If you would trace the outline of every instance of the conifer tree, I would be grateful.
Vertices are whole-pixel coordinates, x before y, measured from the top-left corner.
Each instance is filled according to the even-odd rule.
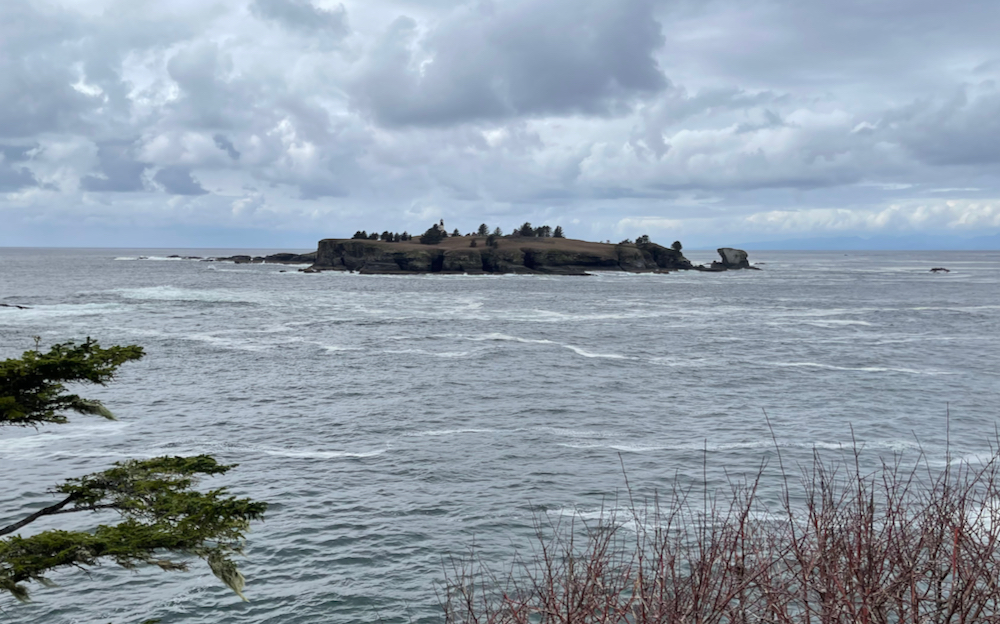
[[[223,474],[235,466],[221,465],[208,455],[190,457],[166,457],[118,462],[108,470],[68,480],[51,490],[62,499],[0,529],[0,562],[0,588],[21,601],[29,600],[28,582],[52,585],[46,575],[59,568],[87,568],[110,562],[131,570],[143,564],[153,564],[166,571],[187,570],[187,563],[167,557],[175,555],[204,558],[214,574],[243,599],[244,579],[231,558],[241,553],[249,522],[262,519],[267,503],[229,496],[225,488],[202,492],[192,488],[200,476]],[[59,343],[46,352],[28,351],[19,358],[0,361],[0,426],[33,426],[67,423],[67,412],[97,415],[114,420],[114,416],[102,403],[67,392],[64,383],[108,384],[122,364],[140,359],[144,354],[140,346],[116,346],[105,349],[88,338],[83,344]],[[117,524],[100,524],[87,530],[47,530],[24,538],[18,532],[41,517],[111,509],[122,517]],[[8,488],[17,475],[5,475]]]

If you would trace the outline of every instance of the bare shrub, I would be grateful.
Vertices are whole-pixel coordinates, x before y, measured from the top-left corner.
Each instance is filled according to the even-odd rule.
[[[663,499],[638,506],[630,497],[626,517],[609,511],[597,523],[537,524],[537,543],[531,555],[520,558],[502,575],[472,558],[452,563],[442,599],[446,622],[476,624],[720,623],[827,624],[911,623],[926,624],[1000,622],[1000,494],[997,490],[997,453],[981,465],[958,464],[934,471],[926,461],[905,469],[898,457],[867,474],[861,469],[856,449],[853,458],[829,465],[816,454],[793,492],[782,486],[783,502],[770,510],[758,494],[764,465],[751,480],[730,481],[728,489],[712,492],[675,488]]]

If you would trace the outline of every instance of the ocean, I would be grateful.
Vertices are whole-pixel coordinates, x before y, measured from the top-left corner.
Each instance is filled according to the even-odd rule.
[[[774,449],[795,474],[817,454],[832,461],[859,454],[868,468],[892,457],[942,468],[948,460],[978,462],[996,449],[1000,399],[1000,252],[750,252],[761,271],[651,275],[604,273],[585,277],[302,274],[293,266],[227,264],[165,258],[169,255],[232,255],[236,250],[73,250],[0,248],[0,302],[29,308],[0,307],[0,357],[16,357],[32,347],[91,337],[103,345],[140,344],[148,357],[123,367],[112,385],[78,390],[105,402],[119,421],[74,415],[69,425],[0,430],[0,526],[56,500],[46,488],[128,458],[207,453],[239,468],[202,484],[270,503],[265,522],[254,524],[242,564],[250,602],[242,603],[197,559],[188,573],[128,572],[112,565],[52,575],[60,588],[35,587],[28,606],[0,596],[0,618],[11,623],[136,623],[151,617],[169,623],[440,622],[442,581],[454,560],[475,552],[484,563],[502,571],[517,553],[530,553],[537,526],[569,519],[588,521],[624,508],[625,477],[639,500],[680,484],[724,489],[728,479],[764,470],[761,496],[777,500],[781,482]],[[76,514],[35,523],[31,529],[86,526],[109,518]],[[715,253],[688,252],[694,262],[709,262]]]

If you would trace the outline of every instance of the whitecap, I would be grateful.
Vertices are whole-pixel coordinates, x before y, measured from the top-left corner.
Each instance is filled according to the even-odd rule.
[[[831,365],[813,362],[761,362],[762,364],[780,367],[805,367],[818,368],[830,370],[852,371],[863,372],[894,372],[919,375],[954,375],[958,372],[919,370],[915,369],[888,367],[848,367]]]
[[[515,430],[492,429],[486,428],[460,428],[458,429],[428,430],[426,431],[415,432],[407,435],[418,437],[434,437],[458,435],[488,433],[507,433]]]
[[[599,358],[625,360],[635,360],[637,358],[616,354],[604,354],[588,352],[581,348],[571,345],[560,345],[584,357],[591,358]]]
[[[330,451],[308,450],[261,448],[259,450],[270,456],[276,456],[294,458],[309,458],[324,459],[347,458],[367,458],[381,455],[387,452],[388,448],[369,451]]]

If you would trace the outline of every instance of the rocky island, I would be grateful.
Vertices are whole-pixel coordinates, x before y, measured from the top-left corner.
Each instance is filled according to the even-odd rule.
[[[378,240],[356,236],[352,239],[326,239],[319,241],[313,264],[305,272],[334,271],[353,271],[365,274],[417,274],[424,273],[479,274],[526,274],[581,275],[596,271],[623,271],[637,273],[665,273],[678,270],[723,271],[734,269],[752,269],[745,251],[729,248],[718,249],[722,260],[707,267],[693,264],[683,255],[679,242],[668,248],[649,241],[647,236],[640,237],[636,242],[626,241],[615,244],[545,236],[447,235],[442,225],[432,227],[419,241],[411,238],[400,240]]]

